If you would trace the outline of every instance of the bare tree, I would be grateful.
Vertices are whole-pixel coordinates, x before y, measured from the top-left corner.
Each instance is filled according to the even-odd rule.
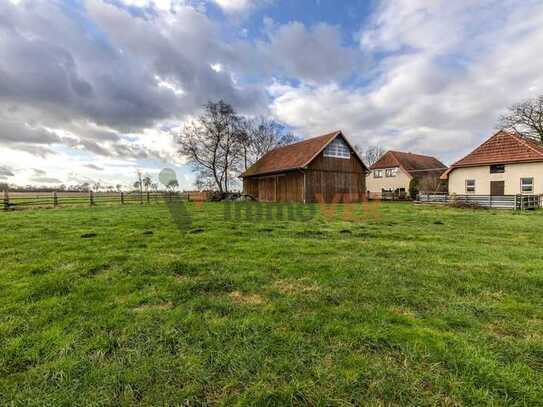
[[[177,180],[175,179],[173,179],[169,181],[168,182],[166,186],[166,187],[169,191],[173,191],[180,186]]]
[[[445,185],[440,179],[440,175],[436,174],[428,174],[420,179],[418,186],[418,191],[426,193],[432,193],[443,192]]]
[[[242,130],[239,134],[238,140],[240,144],[239,150],[241,155],[240,159],[244,170],[251,166],[255,162],[268,152],[280,146],[290,144],[297,140],[293,134],[287,131],[285,127],[276,121],[267,119],[262,117],[254,118],[242,120]]]
[[[205,105],[204,112],[198,119],[186,125],[179,139],[181,155],[187,158],[198,174],[198,178],[207,178],[212,180],[216,188],[221,192],[228,192],[230,185],[234,179],[239,159],[239,143],[241,128],[241,119],[230,105],[221,100],[217,102],[209,102]]]
[[[535,98],[527,100],[521,103],[515,104],[508,108],[508,112],[500,117],[498,123],[498,128],[502,128],[512,130],[526,137],[534,139],[543,142],[543,94]]]
[[[376,146],[371,146],[366,149],[364,154],[363,155],[363,159],[365,164],[369,167],[370,167],[374,164],[385,154],[385,150],[380,146],[378,145],[374,145]],[[360,153],[360,150],[356,150],[359,151]]]
[[[143,185],[145,188],[146,192],[148,192],[150,187],[152,184],[152,180],[150,176],[149,175],[145,175],[142,180]]]
[[[143,193],[143,176],[142,171],[138,169],[136,172],[137,177],[137,181],[134,184],[134,188],[139,190],[141,196]]]
[[[198,176],[195,182],[195,186],[198,191],[208,191],[213,190],[214,184],[212,179],[208,177],[204,177]]]

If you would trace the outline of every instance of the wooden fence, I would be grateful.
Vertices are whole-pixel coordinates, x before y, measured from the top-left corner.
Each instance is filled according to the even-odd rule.
[[[96,192],[92,191],[86,192],[13,192],[3,191],[2,196],[2,206],[4,210],[11,210],[44,207],[51,207],[83,205],[92,206],[104,204],[119,204],[121,205],[134,203],[143,204],[158,202],[181,200],[188,201],[205,201],[207,198],[207,193],[203,192],[116,192]]]
[[[502,196],[480,195],[458,195],[436,194],[419,194],[417,198],[417,202],[443,204],[452,204],[456,203],[481,207],[489,208],[522,210],[527,209],[534,209],[542,207],[543,201],[543,195],[506,195]]]

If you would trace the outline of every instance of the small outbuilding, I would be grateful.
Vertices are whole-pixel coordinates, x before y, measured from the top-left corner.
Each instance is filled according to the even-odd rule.
[[[476,195],[495,196],[518,195],[536,195],[543,194],[543,143],[522,136],[517,133],[500,130],[469,154],[455,163],[442,175],[442,179],[448,181],[449,193],[459,195]]]
[[[264,202],[358,202],[364,200],[366,196],[366,187],[365,183],[367,168],[358,154],[340,130],[335,132],[312,138],[274,149],[266,154],[242,174],[244,193]]]

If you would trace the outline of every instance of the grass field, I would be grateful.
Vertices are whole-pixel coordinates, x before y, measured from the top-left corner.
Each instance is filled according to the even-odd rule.
[[[178,405],[182,404],[303,405],[399,404],[428,405],[537,405],[543,398],[543,214],[419,207],[409,204],[382,204],[379,217],[361,221],[327,220],[321,215],[307,221],[270,220],[258,222],[224,220],[222,204],[191,206],[192,223],[184,234],[177,228],[164,204],[24,211],[0,214],[0,405]]]

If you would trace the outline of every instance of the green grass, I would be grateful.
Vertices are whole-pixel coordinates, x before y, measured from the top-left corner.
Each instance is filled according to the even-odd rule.
[[[423,405],[537,405],[543,398],[543,217],[541,212],[520,213],[419,207],[409,204],[384,204],[377,217],[361,221],[327,220],[321,215],[309,221],[268,221],[224,220],[221,203],[191,208],[193,222],[189,233],[180,233],[165,205],[146,205],[25,211],[0,214],[0,405],[177,405],[184,404],[299,405],[404,404]]]

